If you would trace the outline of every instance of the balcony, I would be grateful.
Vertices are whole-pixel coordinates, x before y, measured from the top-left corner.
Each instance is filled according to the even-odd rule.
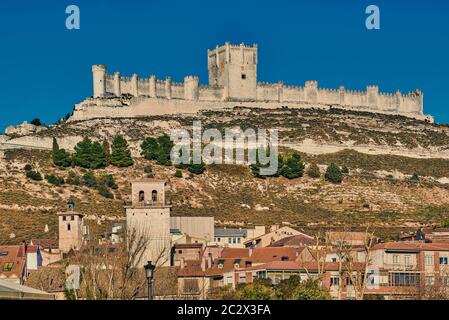
[[[140,209],[151,208],[158,208],[171,207],[171,203],[170,202],[166,203],[163,201],[152,201],[148,200],[146,201],[136,202],[132,203],[128,202],[125,207],[126,208]]]

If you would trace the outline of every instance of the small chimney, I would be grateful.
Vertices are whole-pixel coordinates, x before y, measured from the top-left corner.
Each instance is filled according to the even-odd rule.
[[[207,257],[207,267],[209,270],[212,266],[212,255],[210,252]]]
[[[201,270],[204,271],[206,270],[206,262],[207,258],[203,256],[201,260]]]
[[[180,262],[180,269],[184,269],[185,267],[185,258],[183,257],[181,257]]]

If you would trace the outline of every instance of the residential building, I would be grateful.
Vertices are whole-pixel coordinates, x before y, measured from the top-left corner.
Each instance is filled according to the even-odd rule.
[[[247,234],[248,234],[246,229],[238,228],[229,228],[223,227],[225,228],[215,228],[214,239],[216,244],[221,246],[238,247],[244,247],[243,243],[247,238]]]
[[[287,226],[280,227],[276,225],[271,228],[270,232],[246,241],[244,243],[244,247],[266,247],[273,244],[278,241],[285,238],[297,235],[301,235],[308,238],[312,241],[314,238]]]
[[[14,246],[0,246],[0,280],[6,280],[18,284],[22,285],[27,276],[26,261],[26,247],[23,245],[18,245]]]
[[[62,257],[59,248],[59,242],[58,240],[50,239],[33,239],[30,241],[30,245],[33,245],[38,247],[42,258],[42,266],[46,266],[50,264],[54,263],[62,259]]]
[[[374,270],[377,275],[374,279],[373,286],[368,291],[374,294],[379,294],[392,299],[402,296],[410,296],[416,294],[427,286],[449,286],[449,243],[429,243],[413,241],[414,242],[392,242],[377,244],[370,251],[370,264],[369,269]]]

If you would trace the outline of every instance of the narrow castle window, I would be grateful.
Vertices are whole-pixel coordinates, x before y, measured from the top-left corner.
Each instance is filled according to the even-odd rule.
[[[71,226],[69,222],[67,225],[67,231],[71,231]]]
[[[139,194],[139,202],[144,202],[145,198],[145,196],[144,191],[140,191]]]
[[[244,81],[246,78],[246,74],[242,74],[241,77]]]
[[[157,202],[157,192],[158,191],[154,190],[152,192],[152,200],[153,202]]]

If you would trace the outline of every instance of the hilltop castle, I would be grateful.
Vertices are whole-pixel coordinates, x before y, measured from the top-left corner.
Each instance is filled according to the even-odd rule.
[[[398,91],[394,93],[380,93],[377,85],[368,86],[366,91],[357,91],[347,90],[342,86],[337,89],[318,88],[318,81],[306,81],[304,86],[287,86],[283,82],[273,83],[257,82],[258,49],[257,45],[249,46],[226,43],[208,51],[208,85],[200,85],[198,76],[186,76],[183,83],[173,82],[169,77],[164,80],[158,80],[154,74],[147,78],[140,78],[136,73],[129,77],[122,77],[120,73],[108,74],[105,65],[96,65],[92,67],[94,92],[92,97],[75,106],[74,114],[69,121],[106,117],[133,117],[165,114],[194,113],[201,110],[231,108],[237,106],[243,106],[274,109],[283,107],[296,108],[339,108],[401,115],[433,122],[433,118],[423,114],[423,94],[419,89],[405,95]]]

